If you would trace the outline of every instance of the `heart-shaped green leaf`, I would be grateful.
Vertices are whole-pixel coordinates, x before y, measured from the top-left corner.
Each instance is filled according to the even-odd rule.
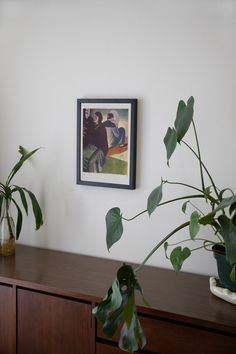
[[[180,271],[182,267],[183,262],[191,255],[191,252],[189,248],[187,247],[183,248],[183,251],[181,246],[178,246],[171,252],[170,259],[171,262],[175,271]]]
[[[106,242],[108,250],[112,247],[112,245],[118,241],[121,237],[123,233],[123,229],[122,218],[119,207],[116,207],[109,210],[106,216],[106,232],[107,230],[106,237]]]

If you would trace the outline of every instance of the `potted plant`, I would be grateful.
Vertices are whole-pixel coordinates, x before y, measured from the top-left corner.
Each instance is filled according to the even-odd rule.
[[[151,216],[156,209],[171,203],[182,202],[182,210],[185,214],[187,207],[192,209],[190,217],[160,240],[157,244],[145,258],[141,264],[135,268],[130,265],[124,264],[118,271],[115,279],[104,298],[92,311],[95,316],[103,325],[103,331],[107,337],[112,338],[119,324],[123,323],[120,334],[119,347],[126,351],[133,352],[145,346],[146,340],[137,315],[135,300],[135,291],[143,292],[137,278],[137,273],[158,249],[163,246],[165,254],[170,261],[175,271],[180,271],[183,263],[194,252],[201,248],[214,253],[217,259],[222,257],[229,271],[226,282],[221,279],[221,269],[219,273],[221,285],[228,287],[231,291],[236,291],[236,196],[232,190],[228,188],[222,190],[217,187],[210,173],[202,159],[196,127],[193,117],[194,111],[194,98],[190,97],[186,103],[181,100],[178,106],[174,127],[169,127],[164,139],[167,155],[167,165],[178,144],[190,150],[199,165],[200,175],[200,186],[195,186],[182,182],[167,181],[162,179],[160,184],[148,196],[146,209],[129,219],[124,217],[118,207],[111,208],[106,215],[106,241],[108,250],[121,238],[123,231],[123,221],[131,221],[145,213]],[[192,192],[174,199],[162,201],[163,187],[169,184],[180,185]],[[189,239],[180,239],[177,244],[170,244],[171,238],[182,229],[188,229]],[[197,237],[200,228],[210,226],[214,231],[214,239]],[[191,126],[192,126],[196,143],[195,149],[183,139]],[[198,208],[193,202],[200,198],[208,209],[207,214]],[[201,246],[190,248],[188,243],[201,242]],[[181,246],[187,241],[186,247]]]
[[[0,183],[0,255],[6,256],[11,255],[15,253],[15,238],[18,239],[21,231],[23,219],[22,207],[19,206],[19,201],[20,201],[27,215],[28,215],[28,204],[26,196],[27,194],[31,202],[37,231],[43,223],[43,219],[41,209],[37,200],[34,194],[29,190],[24,187],[19,186],[11,184],[12,180],[15,175],[20,169],[26,160],[28,160],[38,149],[28,152],[21,146],[19,146],[19,152],[21,156],[19,160],[15,165],[8,176],[5,183]],[[16,231],[15,226],[13,219],[10,214],[10,205],[14,205],[17,211]],[[15,199],[14,194],[16,193],[20,196],[19,200]]]

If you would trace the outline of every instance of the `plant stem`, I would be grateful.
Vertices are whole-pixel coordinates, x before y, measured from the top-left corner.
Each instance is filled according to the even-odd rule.
[[[163,206],[163,205],[174,202],[175,201],[183,200],[184,199],[201,198],[205,198],[204,194],[200,194],[196,195],[190,195],[182,197],[181,197],[166,201],[157,205],[157,207]],[[122,216],[122,219],[126,221],[131,221],[143,214],[147,212],[148,210],[146,209],[142,211],[134,216],[135,217],[130,218],[126,218]]]
[[[187,238],[189,239],[185,239],[175,243],[169,244],[167,245],[171,247],[172,247],[182,243],[185,242],[201,241],[208,242],[212,244],[216,244],[214,243],[216,242],[202,238],[195,238],[194,240]]]
[[[198,189],[198,188],[188,184],[179,182],[174,182],[166,180],[162,182],[164,183],[177,185],[181,185],[195,190],[201,192],[204,196],[204,197],[209,199],[212,202],[216,204],[219,204],[219,202],[214,198],[209,195],[208,195],[203,191],[205,190]]]
[[[199,143],[196,129],[195,124],[193,119],[192,122],[194,130],[195,137],[197,146],[198,154],[200,169],[201,181],[202,185],[202,189],[205,190],[204,178],[203,173],[202,167],[201,156]]]
[[[174,234],[184,228],[188,226],[189,226],[190,222],[189,221],[183,224],[182,224],[173,230],[158,243],[151,251],[143,261],[134,271],[135,273],[139,271],[145,264],[152,255],[156,252],[158,248],[162,245]]]
[[[212,177],[209,172],[207,168],[203,162],[199,158],[197,154],[188,143],[187,143],[183,140],[181,141],[191,150],[193,154],[197,157],[201,164],[208,176],[211,182],[214,189],[215,193],[217,196],[218,197],[219,197],[219,193],[218,192],[215,184]]]
[[[10,238],[14,238],[14,233],[13,235],[12,227],[10,222],[10,218],[11,218],[9,214],[9,203],[7,198],[5,201],[6,205],[5,203],[6,211],[6,215],[8,227],[10,235]]]

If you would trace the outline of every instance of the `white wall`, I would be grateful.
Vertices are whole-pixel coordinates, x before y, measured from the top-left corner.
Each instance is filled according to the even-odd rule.
[[[0,138],[0,177],[2,181],[18,157],[16,148],[21,144],[29,149],[40,146],[44,147],[15,179],[15,183],[24,185],[32,189],[38,196],[44,212],[44,226],[37,232],[33,231],[33,216],[25,220],[19,243],[137,262],[141,260],[160,238],[185,219],[181,212],[181,204],[160,210],[149,220],[147,215],[125,226],[124,238],[108,253],[106,249],[104,216],[109,208],[118,205],[126,216],[131,216],[146,207],[146,199],[150,191],[159,184],[161,177],[200,185],[195,160],[180,148],[172,159],[170,170],[166,165],[164,145],[162,141],[168,126],[173,124],[178,100],[193,95],[197,101],[195,117],[204,159],[220,187],[231,186],[235,191],[236,111],[236,0],[94,0],[0,0],[0,115],[1,119]],[[76,101],[78,97],[117,98],[139,98],[138,124],[137,175],[137,189],[133,191],[76,185]],[[199,252],[187,262],[184,269],[198,273],[211,274],[216,273],[214,259],[206,252]],[[161,250],[151,258],[150,264],[165,267],[170,267]],[[164,193],[164,199],[180,194],[175,187],[167,186]],[[204,229],[204,236],[212,231]]]

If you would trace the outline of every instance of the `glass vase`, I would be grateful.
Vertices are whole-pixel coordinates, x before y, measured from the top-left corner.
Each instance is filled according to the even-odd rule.
[[[1,212],[0,223],[0,255],[5,256],[15,255],[15,228],[14,221],[10,214],[9,205],[9,201],[5,200],[4,199]]]

